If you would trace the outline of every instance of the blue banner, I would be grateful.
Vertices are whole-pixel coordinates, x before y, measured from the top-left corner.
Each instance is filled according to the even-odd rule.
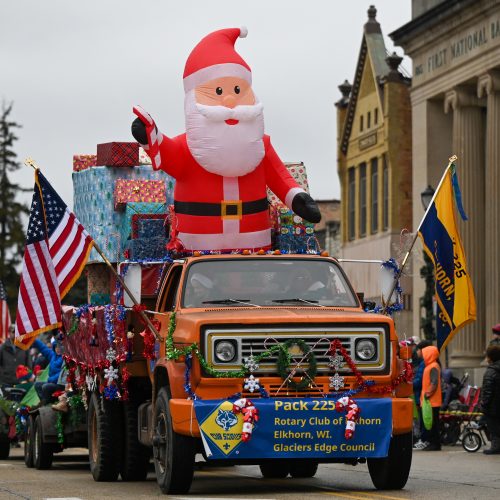
[[[307,458],[327,459],[332,458],[387,457],[392,430],[392,402],[390,398],[368,399],[355,399],[361,411],[353,438],[348,440],[344,436],[346,421],[345,413],[340,413],[335,410],[335,399],[289,399],[262,398],[251,401],[259,411],[259,419],[254,425],[252,436],[248,442],[241,442],[243,419],[241,413],[234,413],[232,401],[210,400],[195,400],[194,405],[207,457],[213,459]]]

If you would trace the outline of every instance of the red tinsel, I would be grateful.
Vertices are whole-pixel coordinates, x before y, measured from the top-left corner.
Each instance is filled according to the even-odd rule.
[[[121,370],[121,377],[122,385],[121,383],[122,392],[121,390],[122,400],[127,401],[129,400],[128,381],[130,377],[130,373],[124,365]]]
[[[75,384],[76,378],[75,374],[77,366],[76,362],[72,360],[72,361],[66,363],[67,368],[68,370],[67,383],[71,384],[73,387]]]
[[[144,348],[142,353],[145,358],[149,360],[153,360],[156,358],[155,349],[155,338],[151,331],[148,328],[139,334],[143,337]]]

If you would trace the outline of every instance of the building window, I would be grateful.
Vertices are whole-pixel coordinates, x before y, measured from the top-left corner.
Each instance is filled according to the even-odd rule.
[[[362,163],[360,166],[359,187],[359,212],[360,216],[359,221],[359,231],[360,237],[366,236],[367,216],[367,190],[366,167],[366,163]]]
[[[372,112],[368,111],[367,116],[367,128],[368,130],[371,126],[371,113]]]
[[[363,132],[364,126],[364,117],[362,114],[360,117],[360,132]]]
[[[383,200],[383,231],[387,230],[389,226],[389,174],[386,153],[383,156],[383,190],[382,194]]]
[[[378,123],[378,108],[375,108],[374,113],[374,124],[377,125]]]
[[[354,167],[350,167],[348,171],[348,239],[352,241],[355,237],[355,171]]]
[[[377,233],[378,229],[378,158],[373,158],[371,161],[371,233]]]

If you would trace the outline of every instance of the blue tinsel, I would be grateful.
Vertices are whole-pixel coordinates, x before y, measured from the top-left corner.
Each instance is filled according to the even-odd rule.
[[[184,385],[184,389],[190,398],[190,399],[194,400],[201,399],[196,395],[192,389],[190,379],[190,373],[192,365],[192,353],[190,353],[186,355],[185,360],[185,366],[186,364],[185,370],[184,381],[185,381]]]
[[[109,400],[119,399],[118,398],[118,388],[115,384],[111,384],[111,385],[106,386],[104,390],[104,397]]]

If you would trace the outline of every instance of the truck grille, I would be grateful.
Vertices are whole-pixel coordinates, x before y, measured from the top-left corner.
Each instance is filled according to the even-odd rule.
[[[258,356],[274,345],[296,339],[302,340],[310,347],[316,358],[318,374],[325,375],[334,370],[328,366],[329,360],[328,350],[332,340],[338,339],[362,372],[382,372],[388,365],[389,348],[387,348],[386,333],[383,326],[364,326],[357,328],[341,328],[335,327],[327,328],[281,329],[265,329],[257,328],[251,329],[209,327],[205,330],[204,343],[204,352],[206,360],[216,369],[223,371],[239,369],[250,355]],[[361,338],[374,340],[377,350],[377,355],[371,361],[364,361],[356,357],[355,347],[356,341]],[[215,355],[215,347],[217,343],[226,339],[235,345],[237,352],[236,358],[229,363],[220,362]],[[259,368],[252,373],[261,376],[277,376],[277,353],[259,362]],[[292,346],[290,351],[293,358],[297,363],[303,356],[297,347]],[[347,363],[338,371],[342,373],[350,373]],[[305,361],[301,366],[305,371],[308,365]]]

